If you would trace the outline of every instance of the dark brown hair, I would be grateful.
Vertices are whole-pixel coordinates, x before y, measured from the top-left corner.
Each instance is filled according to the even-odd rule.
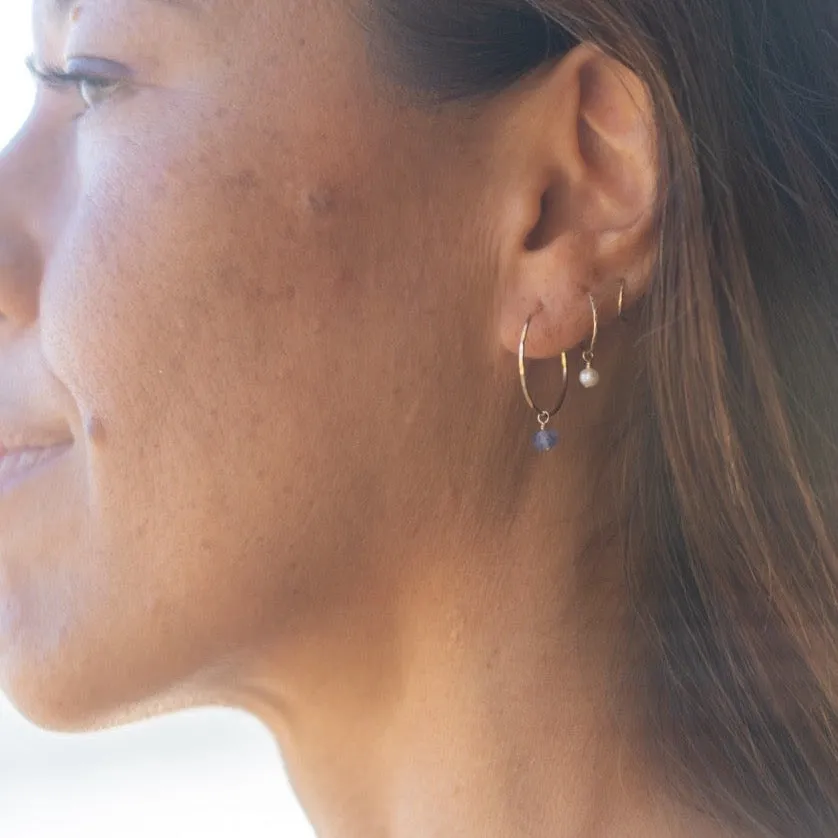
[[[632,651],[622,676],[623,695],[637,715],[644,755],[676,792],[744,834],[788,838],[836,838],[838,831],[838,286],[838,4],[830,0],[373,0],[376,50],[404,85],[434,99],[478,103],[582,42],[592,42],[631,68],[649,87],[657,112],[660,176],[657,230],[661,244],[651,287],[637,314],[643,320],[632,418],[619,441],[625,485],[620,522],[632,620],[626,631]]]

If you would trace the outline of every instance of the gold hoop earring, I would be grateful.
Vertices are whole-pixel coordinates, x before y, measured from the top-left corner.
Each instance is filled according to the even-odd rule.
[[[599,321],[597,305],[592,294],[589,295],[593,316],[593,331],[589,347],[583,351],[582,356],[585,363],[585,367],[580,373],[579,378],[581,385],[587,389],[594,388],[599,384],[600,378],[598,371],[593,368],[594,352],[598,335],[598,325]]]
[[[622,280],[621,282],[618,300],[618,319],[626,323],[628,319],[624,312],[624,300],[625,284],[625,280]]]
[[[525,349],[532,318],[531,315],[524,325],[520,340],[518,357],[520,382],[527,403],[537,414],[540,430],[534,434],[532,441],[534,448],[540,452],[548,452],[557,446],[559,439],[557,431],[553,430],[547,430],[547,424],[562,408],[567,394],[568,384],[568,361],[566,352],[562,352],[561,356],[562,368],[562,388],[558,401],[552,410],[546,410],[538,407],[532,398],[527,383],[525,361]]]

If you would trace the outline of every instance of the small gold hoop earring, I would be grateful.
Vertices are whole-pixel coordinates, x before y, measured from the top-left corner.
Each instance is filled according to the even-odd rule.
[[[625,284],[625,280],[622,280],[621,282],[618,300],[618,319],[626,323],[628,319],[624,312],[624,300]]]
[[[532,319],[531,315],[525,323],[521,336],[518,355],[520,380],[523,392],[528,405],[536,412],[538,421],[541,429],[535,433],[532,440],[534,448],[541,452],[548,452],[557,446],[559,439],[557,431],[553,430],[547,430],[547,424],[562,408],[567,394],[568,384],[568,361],[566,352],[562,352],[561,356],[562,370],[562,389],[555,407],[551,410],[542,409],[536,405],[530,393],[527,382],[525,360],[525,347]]]
[[[592,294],[589,295],[593,316],[593,331],[589,347],[583,351],[582,356],[585,363],[585,367],[580,373],[579,378],[581,385],[587,389],[595,388],[599,383],[600,379],[598,371],[593,368],[594,354],[598,333],[599,322],[597,305]]]

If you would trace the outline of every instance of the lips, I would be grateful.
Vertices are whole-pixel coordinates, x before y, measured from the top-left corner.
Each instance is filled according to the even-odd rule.
[[[31,447],[19,448],[8,450],[0,444],[0,479],[12,472],[23,471],[33,467],[46,460],[58,455],[71,446],[71,442],[65,442],[61,444],[44,447]]]
[[[67,451],[73,445],[73,439],[66,429],[58,430],[12,429],[8,423],[4,428],[0,421],[0,491],[17,484],[20,479]]]
[[[18,453],[44,450],[71,445],[74,441],[73,436],[66,432],[62,433],[51,433],[23,432],[12,434],[4,434],[0,424],[0,458]]]

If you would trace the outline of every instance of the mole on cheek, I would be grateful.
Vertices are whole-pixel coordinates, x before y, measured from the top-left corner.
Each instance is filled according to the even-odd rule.
[[[84,429],[87,436],[92,442],[97,443],[104,441],[105,435],[105,431],[104,424],[98,416],[91,415],[86,418]]]
[[[333,188],[327,187],[323,187],[309,191],[307,195],[307,203],[310,210],[316,215],[323,215],[331,213],[336,209],[337,197]]]

